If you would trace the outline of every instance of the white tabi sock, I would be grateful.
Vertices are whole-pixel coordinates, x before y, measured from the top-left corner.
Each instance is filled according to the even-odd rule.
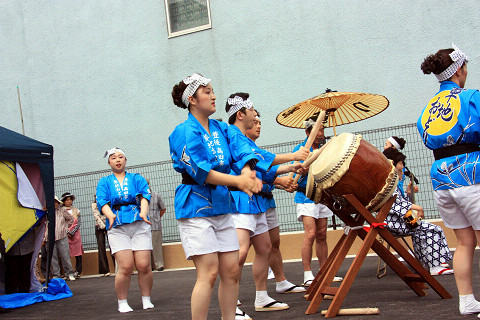
[[[118,299],[118,311],[122,313],[132,312],[133,310],[129,305],[127,301],[127,299],[122,300]]]
[[[154,306],[151,302],[150,296],[142,296],[142,299],[143,309],[149,309],[154,308]]]
[[[286,279],[280,282],[276,282],[276,290],[279,291],[285,291],[295,285],[291,283]]]
[[[264,306],[274,301],[275,300],[270,297],[269,298],[267,291],[256,291],[255,307],[256,306]]]
[[[480,313],[480,302],[476,300],[473,294],[468,294],[470,295],[459,295],[459,308],[460,314],[464,315],[476,313]]]
[[[311,270],[307,271],[304,271],[304,282],[305,282],[309,280],[312,280],[316,277],[313,274]]]

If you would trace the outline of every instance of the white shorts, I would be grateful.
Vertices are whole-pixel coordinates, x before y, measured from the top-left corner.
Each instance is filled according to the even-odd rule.
[[[269,231],[265,215],[265,211],[264,213],[252,214],[242,214],[240,213],[232,214],[236,229],[245,229],[250,231],[250,238],[255,236]]]
[[[297,203],[297,217],[298,221],[302,222],[303,218],[303,216],[309,216],[315,218],[313,219],[326,218],[333,216],[333,213],[329,208],[322,204],[308,203]]]
[[[178,219],[177,223],[183,248],[187,259],[190,260],[193,256],[202,255],[218,252],[229,252],[239,250],[239,245],[238,238],[233,220],[231,214],[224,214],[219,216],[209,217],[201,217]]]
[[[462,229],[470,226],[475,230],[480,230],[480,184],[473,185],[450,189],[444,190],[438,190],[434,192],[435,197],[438,209],[446,227],[453,229]]]
[[[110,248],[112,254],[124,250],[140,251],[143,250],[153,250],[152,243],[151,225],[142,220],[143,221],[135,221],[131,223],[117,226],[107,231]]]
[[[280,224],[279,223],[278,214],[276,210],[276,208],[269,208],[265,213],[268,229],[269,230],[279,227]]]

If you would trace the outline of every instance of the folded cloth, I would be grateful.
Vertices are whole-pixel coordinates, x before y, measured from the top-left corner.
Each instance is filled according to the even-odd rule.
[[[17,293],[0,296],[0,307],[5,309],[18,308],[30,305],[36,303],[46,301],[50,301],[62,299],[74,296],[71,291],[65,281],[65,280],[58,278],[53,278],[48,283],[48,287],[47,292],[21,293]]]

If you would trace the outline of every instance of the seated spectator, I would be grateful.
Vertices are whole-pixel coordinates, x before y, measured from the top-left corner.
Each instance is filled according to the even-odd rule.
[[[76,262],[75,267],[74,277],[79,278],[82,271],[82,254],[84,253],[82,243],[80,231],[81,220],[80,219],[80,210],[72,205],[75,200],[75,196],[72,194],[67,192],[62,195],[63,209],[67,211],[74,218],[73,222],[69,225],[67,233],[68,235],[69,248],[71,257],[75,257]]]
[[[421,220],[424,216],[423,208],[410,202],[408,198],[403,195],[398,186],[395,193],[397,198],[385,220],[388,228],[394,236],[403,236],[408,235],[412,236],[413,247],[416,258],[429,270],[432,275],[441,275],[452,274],[454,271],[446,263],[454,258],[451,254],[442,228],[431,223]],[[401,175],[405,164],[406,156],[396,149],[389,148],[384,150],[384,154],[387,158],[392,160],[398,174]],[[404,219],[405,214],[410,210],[416,210],[418,213],[417,227],[409,227]]]

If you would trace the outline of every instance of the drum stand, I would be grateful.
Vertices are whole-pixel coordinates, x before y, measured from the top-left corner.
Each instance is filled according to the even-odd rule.
[[[333,197],[325,204],[347,225],[346,232],[342,236],[306,292],[305,299],[311,302],[305,314],[312,314],[316,313],[325,295],[332,295],[333,299],[325,315],[327,318],[336,316],[369,250],[373,249],[408,286],[419,296],[426,296],[427,283],[442,299],[453,298],[449,293],[398,241],[387,229],[381,227],[395,200],[394,196],[384,204],[379,211],[377,217],[370,213],[357,199],[354,195],[349,194],[342,197]],[[339,288],[331,286],[334,277],[337,273],[357,236],[361,238],[363,242]],[[376,239],[378,234],[407,262],[411,269],[407,267],[400,261]],[[367,231],[362,228],[365,221],[372,227]]]

